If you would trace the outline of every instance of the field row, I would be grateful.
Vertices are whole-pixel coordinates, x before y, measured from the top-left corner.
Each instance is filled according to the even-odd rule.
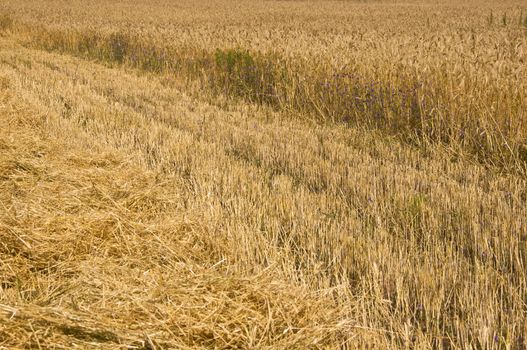
[[[241,11],[253,9],[260,20],[250,27],[248,19],[231,22],[212,16],[214,27],[205,23],[189,24],[179,10],[167,18],[159,14],[163,6],[146,6],[142,21],[132,15],[139,13],[124,6],[105,4],[110,19],[115,17],[116,22],[105,22],[86,15],[81,5],[69,6],[70,12],[65,18],[41,20],[34,14],[47,15],[54,7],[35,7],[26,14],[23,6],[11,6],[15,15],[5,26],[25,37],[26,46],[157,72],[174,74],[192,84],[198,83],[215,93],[241,98],[249,102],[269,105],[293,118],[362,126],[383,130],[419,145],[443,143],[460,153],[470,154],[483,163],[500,165],[510,170],[524,170],[527,157],[527,42],[526,11],[511,2],[500,5],[459,8],[452,4],[435,7],[419,4],[400,6],[321,5],[321,15],[300,30],[299,26],[308,20],[309,9],[289,4],[283,15],[261,12],[245,3]],[[336,16],[337,29],[331,30],[323,19],[331,14]],[[206,13],[229,11],[213,1],[212,9],[202,9]],[[183,4],[183,8],[197,16],[199,5]],[[359,31],[359,23],[368,24],[367,30]],[[146,21],[160,15],[158,24]],[[387,23],[383,27],[377,17],[384,18]],[[376,19],[369,23],[366,14]],[[336,15],[347,8],[346,15]],[[464,10],[465,17],[455,13]],[[300,18],[289,17],[296,13]]]
[[[314,127],[303,121],[288,119],[268,108],[252,104],[230,102],[229,111],[213,105],[222,105],[220,96],[195,99],[179,91],[171,76],[146,75],[103,66],[72,57],[28,49],[15,44],[0,53],[3,78],[19,98],[52,117],[46,129],[51,138],[67,139],[95,155],[106,149],[128,154],[129,162],[154,172],[161,184],[144,191],[165,191],[173,185],[179,192],[166,192],[166,199],[133,198],[118,191],[108,199],[104,192],[96,195],[107,203],[125,203],[150,221],[166,209],[172,217],[189,218],[203,235],[193,245],[203,245],[206,252],[229,271],[246,277],[272,270],[275,276],[288,283],[331,294],[336,304],[327,306],[343,323],[327,325],[332,331],[320,339],[312,329],[308,336],[283,341],[318,340],[334,345],[346,338],[340,327],[353,324],[352,336],[359,343],[420,347],[476,344],[487,347],[521,343],[525,329],[524,298],[527,286],[525,276],[527,197],[525,179],[515,175],[504,175],[462,159],[454,163],[448,150],[437,148],[426,154],[377,133],[333,125]],[[133,238],[117,238],[121,243],[120,250],[129,249],[143,234],[135,228],[109,219],[117,231],[127,227]],[[124,186],[131,186],[128,170],[117,162],[108,166],[122,172]],[[248,335],[236,341],[246,345],[255,340]],[[52,221],[48,227],[56,230],[59,223]],[[167,225],[160,232],[173,234]],[[58,299],[50,298],[45,303],[59,303]]]

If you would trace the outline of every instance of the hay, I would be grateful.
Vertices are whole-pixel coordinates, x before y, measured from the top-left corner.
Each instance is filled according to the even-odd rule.
[[[281,279],[273,267],[252,276],[242,276],[231,271],[228,252],[221,253],[221,242],[199,225],[199,218],[183,210],[178,200],[179,181],[130,164],[124,156],[116,152],[89,153],[45,136],[46,120],[4,93],[0,116],[3,126],[0,130],[0,325],[0,346],[8,348],[70,348],[75,347],[105,349],[218,348],[319,348],[347,340],[349,327],[327,292],[314,292]],[[214,245],[216,253],[207,250]]]

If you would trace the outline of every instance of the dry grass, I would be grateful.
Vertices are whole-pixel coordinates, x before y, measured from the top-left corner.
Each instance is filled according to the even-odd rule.
[[[424,348],[525,349],[527,297],[527,184],[525,178],[525,33],[522,8],[512,1],[493,6],[478,0],[465,4],[414,2],[405,4],[328,2],[241,2],[235,15],[231,2],[145,2],[136,6],[100,0],[91,8],[80,2],[5,2],[0,7],[10,16],[0,20],[0,77],[2,126],[0,133],[0,262],[2,281],[0,293],[0,346],[10,347],[203,348]]]
[[[199,214],[181,207],[181,181],[133,166],[123,155],[100,148],[95,156],[72,143],[64,144],[47,135],[48,118],[19,104],[3,92],[0,165],[1,245],[0,344],[8,348],[17,347],[44,348],[77,346],[99,348],[228,348],[305,347],[345,341],[351,325],[330,298],[332,291],[311,291],[284,281],[273,265],[245,278],[236,272],[223,238],[209,231]]]

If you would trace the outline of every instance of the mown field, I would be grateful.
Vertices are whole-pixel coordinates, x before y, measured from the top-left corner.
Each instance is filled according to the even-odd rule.
[[[524,1],[447,0],[373,1],[208,1],[8,0],[0,1],[0,348],[187,349],[526,349],[527,341],[527,6]]]

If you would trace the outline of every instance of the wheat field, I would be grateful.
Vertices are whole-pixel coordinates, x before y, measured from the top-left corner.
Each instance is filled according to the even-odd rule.
[[[368,1],[94,0],[3,0],[0,4],[0,349],[527,349],[527,5],[524,1],[448,0]]]

